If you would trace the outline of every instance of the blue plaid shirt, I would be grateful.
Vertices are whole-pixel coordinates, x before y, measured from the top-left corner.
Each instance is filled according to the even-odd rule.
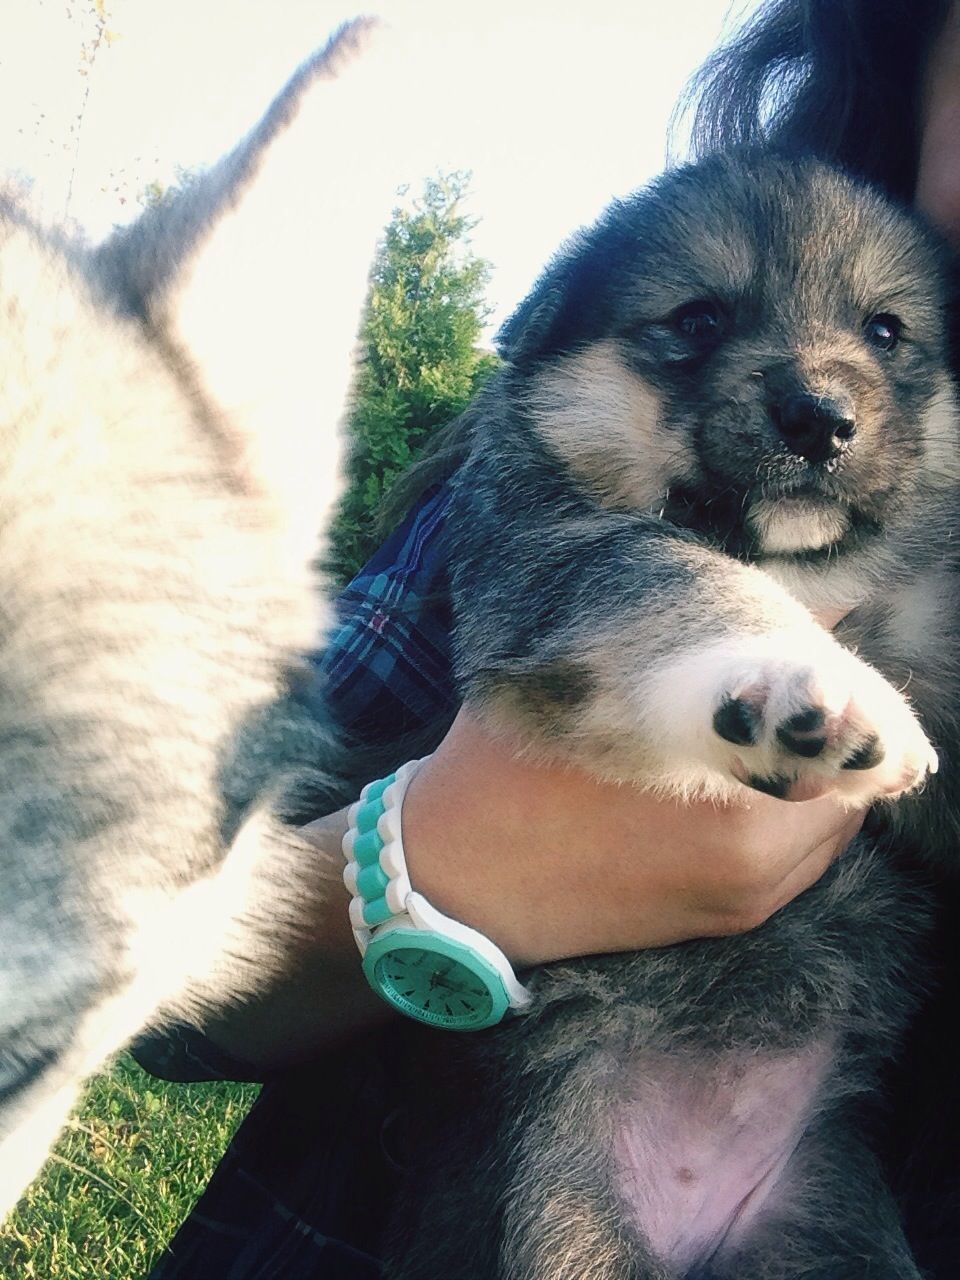
[[[152,1271],[149,1280],[368,1280],[378,1276],[379,1216],[388,1203],[398,1172],[390,1137],[403,1119],[384,1063],[392,1056],[366,1045],[268,1080],[195,1208]],[[316,655],[316,693],[330,704],[339,722],[361,743],[400,737],[453,715],[456,705],[449,646],[451,619],[447,575],[441,533],[451,491],[444,487],[430,490],[337,599],[337,619],[326,647]],[[134,1047],[134,1057],[150,1072],[173,1080],[256,1079],[257,1072],[222,1053],[195,1031],[184,1027],[144,1037]]]
[[[453,713],[456,706],[450,659],[451,618],[446,564],[440,535],[451,495],[448,487],[431,490],[344,590],[337,602],[338,621],[318,662],[326,700],[332,707],[338,722],[360,740],[393,740]]]

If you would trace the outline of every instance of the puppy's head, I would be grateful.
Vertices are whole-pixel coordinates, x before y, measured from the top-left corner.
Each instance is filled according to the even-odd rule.
[[[519,394],[537,432],[601,501],[623,507],[667,512],[731,546],[762,555],[803,555],[862,543],[895,520],[955,466],[955,404],[947,370],[945,273],[940,246],[920,224],[872,191],[819,162],[757,155],[712,160],[667,175],[651,189],[614,206],[558,258],[501,333],[503,353],[518,372]]]

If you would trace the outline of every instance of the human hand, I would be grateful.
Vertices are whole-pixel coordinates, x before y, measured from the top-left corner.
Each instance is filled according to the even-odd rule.
[[[858,831],[863,812],[849,812],[830,796],[796,805],[745,791],[743,805],[682,804],[625,786],[600,783],[590,775],[566,766],[537,764],[517,758],[507,743],[491,736],[465,708],[432,758],[411,782],[403,808],[404,843],[412,882],[435,906],[493,938],[519,967],[580,954],[640,949],[697,937],[729,934],[755,927],[815,881]]]

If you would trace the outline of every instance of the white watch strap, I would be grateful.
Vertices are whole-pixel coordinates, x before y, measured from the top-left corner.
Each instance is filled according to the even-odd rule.
[[[367,785],[348,813],[349,828],[341,843],[346,863],[342,877],[350,895],[350,923],[360,954],[364,955],[371,938],[404,927],[434,932],[465,944],[497,969],[503,980],[511,1008],[520,1010],[530,1003],[530,992],[519,982],[506,955],[484,934],[441,913],[411,887],[402,840],[402,804],[408,785],[428,756],[401,766],[393,776]]]

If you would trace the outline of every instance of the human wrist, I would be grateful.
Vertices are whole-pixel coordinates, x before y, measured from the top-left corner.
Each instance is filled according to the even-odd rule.
[[[475,1030],[495,1025],[508,1013],[524,1011],[531,999],[503,951],[485,934],[439,910],[411,884],[404,846],[402,816],[407,787],[430,756],[403,764],[384,777],[368,783],[348,811],[349,828],[342,845],[346,863],[342,876],[351,898],[349,918],[366,977],[372,989],[390,1005],[418,1021],[446,1030]]]
[[[509,743],[489,736],[473,722],[461,720],[435,754],[410,783],[404,804],[403,827],[408,869],[413,886],[438,909],[484,934],[501,948],[516,968],[523,968],[579,954],[630,946],[631,938],[614,939],[596,864],[579,840],[575,804],[570,803],[571,789],[590,792],[588,803],[594,809],[601,803],[595,780],[575,774],[561,766],[535,765],[515,758]]]

